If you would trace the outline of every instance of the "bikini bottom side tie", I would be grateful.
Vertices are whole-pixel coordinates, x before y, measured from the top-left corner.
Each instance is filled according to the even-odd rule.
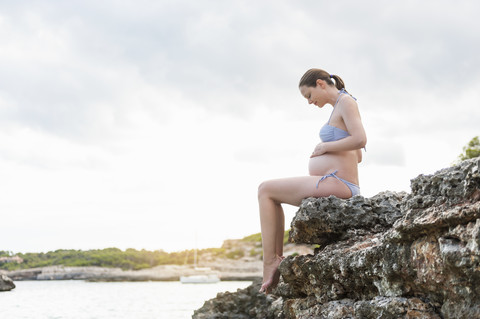
[[[336,174],[338,171],[339,170],[335,170],[335,171],[331,173],[321,177],[316,186],[317,189],[320,183],[320,182],[329,177],[333,177],[342,182],[350,189],[352,196],[352,197],[356,195],[360,195],[360,187],[357,185],[347,181],[337,176]]]

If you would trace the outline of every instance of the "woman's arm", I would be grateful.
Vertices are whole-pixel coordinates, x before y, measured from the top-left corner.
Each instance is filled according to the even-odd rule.
[[[341,116],[345,124],[347,130],[350,136],[344,138],[336,141],[326,142],[318,144],[314,152],[314,156],[318,156],[328,152],[334,152],[354,150],[358,150],[364,147],[367,141],[366,134],[363,127],[356,102],[352,98],[348,99],[344,99],[343,103],[337,105]]]

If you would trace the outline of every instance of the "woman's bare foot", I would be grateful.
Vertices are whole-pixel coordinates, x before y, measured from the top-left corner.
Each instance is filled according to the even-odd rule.
[[[273,260],[269,261],[264,260],[263,279],[262,285],[259,292],[264,292],[269,295],[272,289],[276,287],[279,281],[280,275],[278,268],[281,262],[285,257],[281,256],[275,256]]]

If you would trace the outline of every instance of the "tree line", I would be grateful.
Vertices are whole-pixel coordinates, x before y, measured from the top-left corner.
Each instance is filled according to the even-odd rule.
[[[178,265],[193,264],[194,260],[194,250],[187,250],[169,253],[161,250],[150,251],[142,249],[138,250],[130,248],[123,251],[117,248],[108,248],[104,249],[90,250],[85,251],[81,250],[70,250],[62,249],[53,251],[36,253],[16,253],[5,251],[0,251],[0,269],[7,270],[14,270],[59,265],[76,267],[91,266],[119,268],[126,270],[136,270],[153,267],[161,265],[174,264]],[[203,255],[208,254],[214,258],[221,257],[232,258],[224,248],[199,249],[197,253],[199,257]],[[20,263],[1,257],[12,257],[17,255],[24,261]]]

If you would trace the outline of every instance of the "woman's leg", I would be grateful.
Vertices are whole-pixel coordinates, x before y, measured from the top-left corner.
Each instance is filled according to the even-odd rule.
[[[285,220],[283,208],[279,203],[276,207],[277,210],[275,214],[277,218],[277,224],[275,240],[275,247],[276,255],[279,256],[283,256],[283,247],[285,228]]]
[[[321,177],[317,176],[304,176],[302,177],[296,177],[272,180],[264,182],[260,185],[258,193],[261,226],[264,268],[263,275],[263,284],[261,290],[267,292],[278,283],[279,277],[278,266],[283,258],[284,215],[281,205],[283,203],[299,206],[303,199],[309,197],[326,197],[332,195],[342,198],[347,198],[351,195],[350,191],[346,185],[340,181],[334,178],[327,178],[321,182],[317,189],[316,186]]]
[[[262,291],[266,291],[266,289],[276,281],[276,276],[274,276],[280,262],[283,254],[283,233],[282,236],[282,241],[280,245],[279,240],[279,233],[284,227],[284,216],[281,204],[269,199],[265,193],[261,186],[259,189],[259,199],[260,215],[262,239],[263,255],[264,267],[263,272],[264,284],[267,277],[268,279],[267,287]]]

